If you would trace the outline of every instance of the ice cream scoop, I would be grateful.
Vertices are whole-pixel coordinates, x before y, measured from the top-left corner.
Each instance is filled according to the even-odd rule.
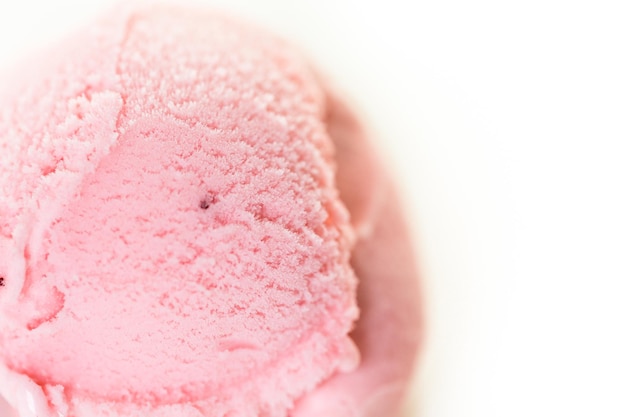
[[[360,126],[323,84],[299,54],[282,41],[259,30],[213,12],[167,6],[123,7],[35,60],[19,78],[12,78],[0,98],[0,369],[0,391],[21,417],[109,417],[134,416],[227,417],[343,416],[390,412],[398,407],[413,361],[417,340],[415,274],[406,234],[386,180],[367,146]],[[349,335],[358,316],[355,269],[362,282],[359,292],[362,316],[353,335]]]

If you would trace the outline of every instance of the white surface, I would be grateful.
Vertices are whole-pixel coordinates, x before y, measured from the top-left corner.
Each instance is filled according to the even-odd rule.
[[[621,1],[582,1],[530,0],[519,2],[491,0],[359,1],[215,1],[263,23],[298,41],[356,102],[372,124],[406,191],[406,200],[411,205],[424,278],[429,324],[428,341],[413,399],[416,417],[481,416],[626,416],[626,301],[626,163],[626,14]],[[8,61],[21,51],[65,31],[108,2],[30,0],[0,5],[0,60]]]

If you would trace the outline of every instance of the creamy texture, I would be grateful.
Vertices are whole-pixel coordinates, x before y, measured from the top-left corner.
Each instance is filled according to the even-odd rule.
[[[278,40],[214,14],[163,7],[120,10],[33,64],[33,74],[26,74],[3,94],[0,117],[0,274],[5,280],[0,292],[1,391],[24,416],[61,415],[71,417],[139,415],[162,416],[285,416],[295,401],[334,373],[353,370],[359,356],[348,334],[357,316],[354,273],[348,261],[354,234],[334,182],[333,148],[325,123],[327,109],[324,92],[297,54]]]
[[[371,145],[366,128],[345,103],[332,93],[333,88],[326,88],[328,112],[326,120],[329,132],[336,146],[337,182],[340,193],[351,215],[351,222],[357,234],[357,242],[352,251],[351,261],[359,280],[357,300],[361,314],[351,335],[359,348],[361,360],[358,368],[352,372],[336,374],[300,400],[292,413],[292,417],[389,417],[414,415],[401,412],[410,379],[413,373],[419,348],[422,343],[423,319],[417,267],[407,220],[401,197],[381,164],[375,148]]]

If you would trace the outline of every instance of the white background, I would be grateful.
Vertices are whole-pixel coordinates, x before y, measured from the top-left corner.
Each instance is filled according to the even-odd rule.
[[[377,133],[379,144],[402,186],[415,232],[427,306],[428,336],[411,401],[415,417],[494,416],[626,416],[626,12],[619,1],[498,0],[356,1],[223,0],[214,2],[262,23],[299,43],[341,86]],[[65,32],[102,8],[106,1],[34,0],[6,3],[0,5],[0,65],[4,65],[32,47]]]

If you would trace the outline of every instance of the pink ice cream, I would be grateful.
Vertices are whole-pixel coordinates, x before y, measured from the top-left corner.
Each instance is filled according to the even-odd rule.
[[[387,416],[397,408],[411,370],[417,342],[415,271],[395,199],[351,115],[326,89],[299,55],[277,38],[213,13],[162,7],[123,8],[34,61],[0,94],[0,392],[21,417],[240,417]],[[355,269],[362,282],[358,293],[363,315],[353,334],[357,314]],[[384,303],[369,300],[376,292]]]

